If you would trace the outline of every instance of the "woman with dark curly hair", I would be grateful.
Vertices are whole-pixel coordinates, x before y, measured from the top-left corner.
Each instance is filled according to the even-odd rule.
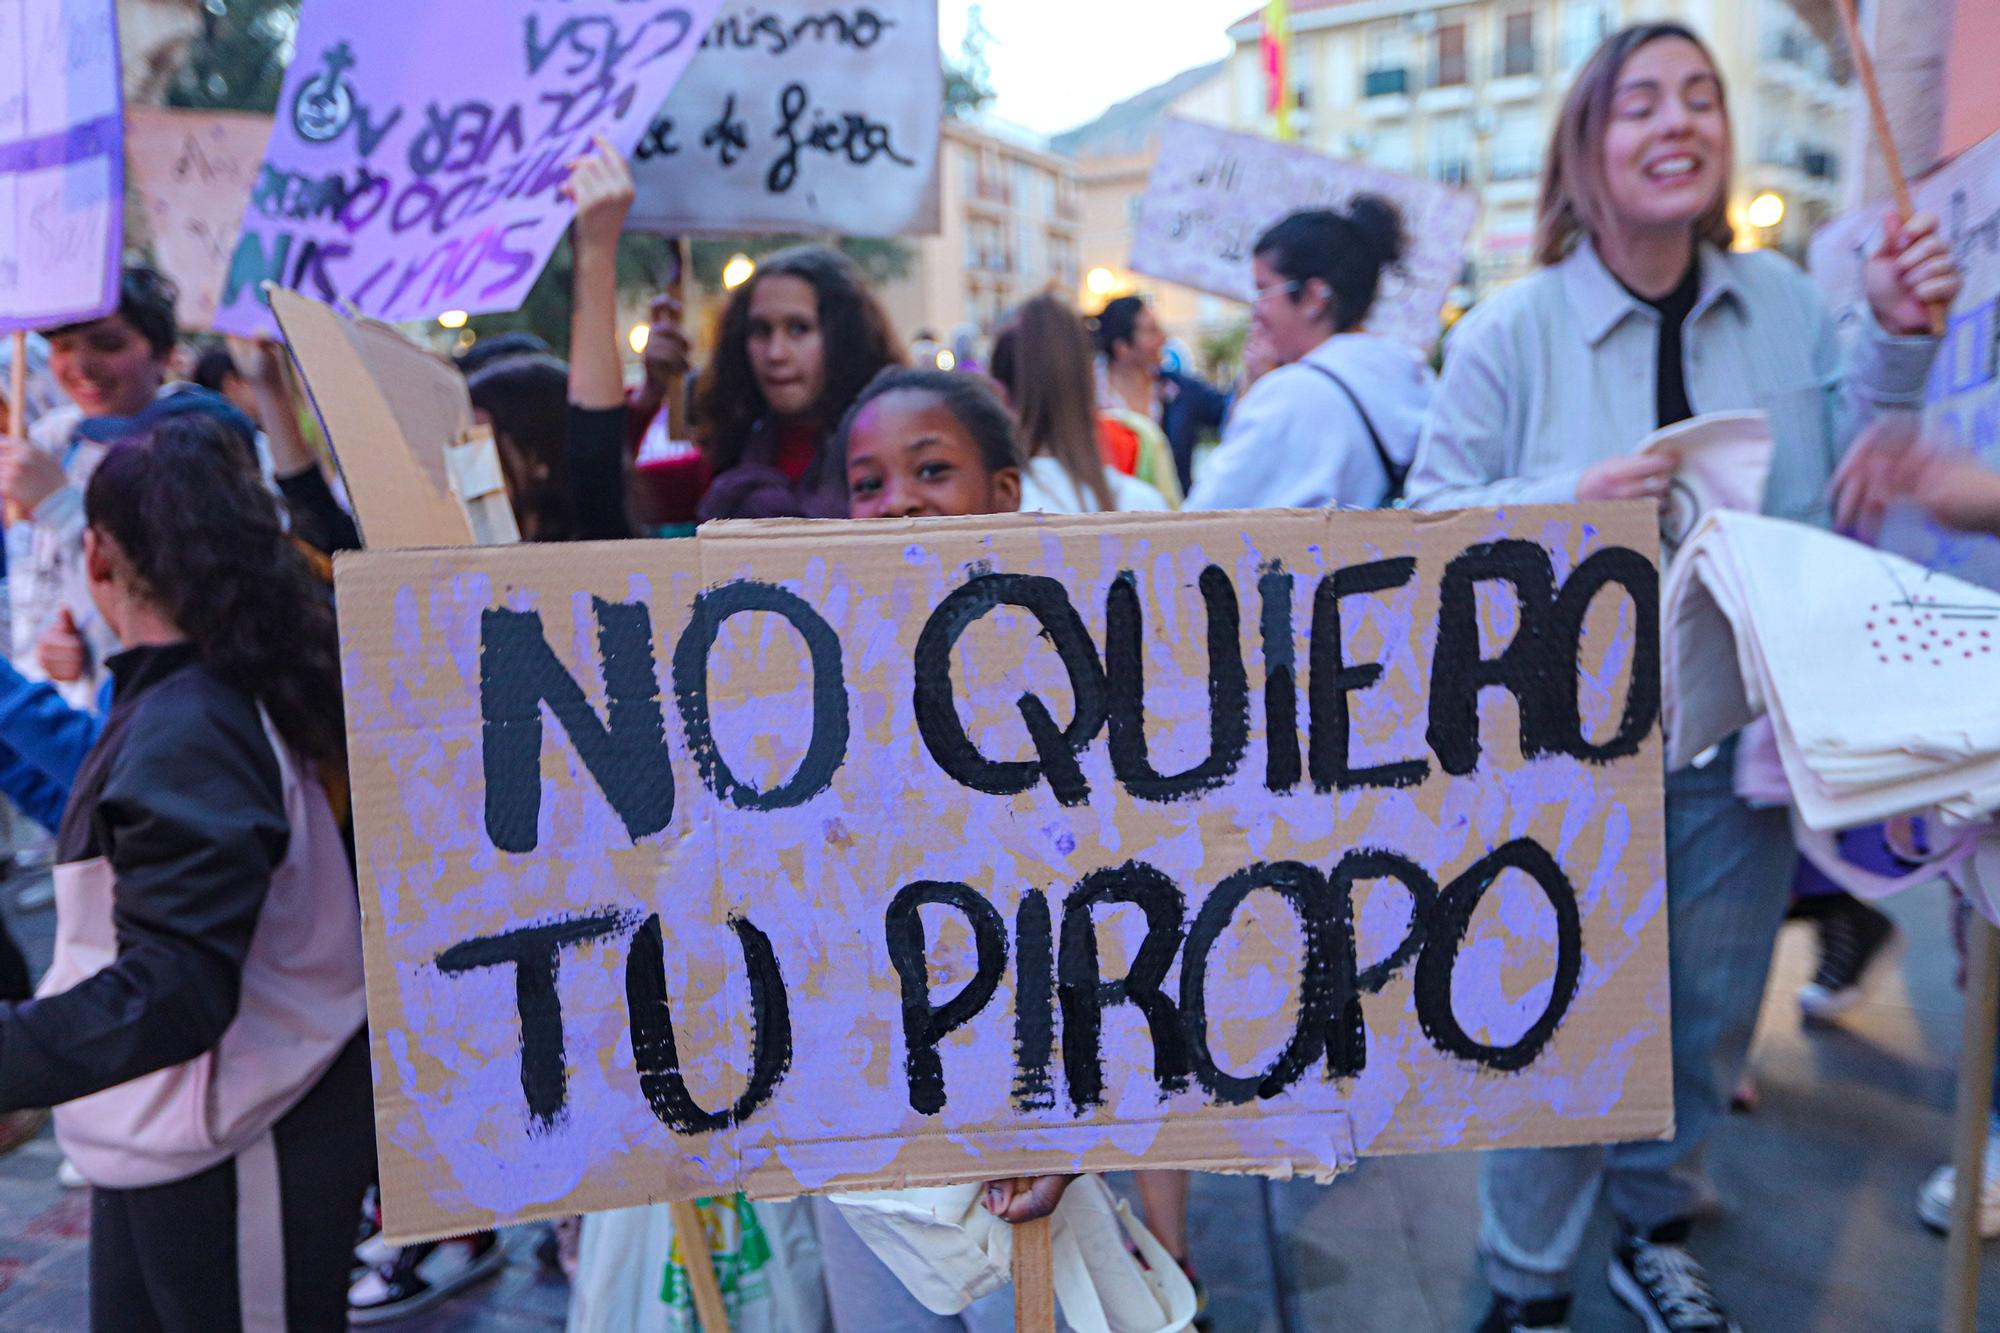
[[[793,516],[846,518],[848,501],[844,463],[831,446],[835,428],[863,388],[885,367],[904,363],[890,321],[853,263],[837,251],[813,245],[783,250],[761,261],[753,278],[735,291],[722,314],[714,360],[702,376],[696,407],[696,431],[715,478],[697,511],[700,519]]]
[[[165,419],[106,453],[85,490],[85,564],[91,600],[125,648],[110,660],[116,704],[74,787],[58,839],[56,956],[35,1000],[0,1006],[0,1109],[54,1105],[58,1141],[92,1186],[91,1297],[93,1327],[183,1330],[343,1328],[352,1231],[372,1162],[358,902],[352,873],[319,771],[342,765],[343,729],[334,609],[235,439],[210,417],[194,414]]]

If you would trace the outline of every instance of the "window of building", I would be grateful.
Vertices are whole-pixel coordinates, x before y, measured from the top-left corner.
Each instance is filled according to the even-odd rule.
[[[1545,136],[1538,109],[1529,105],[1504,107],[1497,115],[1492,146],[1491,178],[1497,181],[1528,179],[1538,175],[1545,146]]]
[[[1564,16],[1563,64],[1566,72],[1572,72],[1585,61],[1612,30],[1611,0],[1565,0]]]
[[[1427,167],[1432,178],[1451,185],[1464,185],[1470,178],[1471,139],[1468,124],[1464,115],[1452,115],[1433,119],[1427,128],[1426,145]]]
[[[1390,171],[1409,172],[1412,166],[1412,139],[1408,125],[1389,125],[1382,127],[1376,132],[1369,159],[1373,164]]]
[[[1362,92],[1363,98],[1409,93],[1410,44],[1408,35],[1399,22],[1376,24],[1368,30],[1366,40],[1367,52]]]
[[[1535,27],[1533,10],[1505,14],[1503,21],[1503,39],[1497,71],[1500,77],[1531,75],[1536,71]]]
[[[1435,32],[1430,85],[1438,87],[1463,86],[1467,81],[1467,30],[1464,21],[1439,24]]]

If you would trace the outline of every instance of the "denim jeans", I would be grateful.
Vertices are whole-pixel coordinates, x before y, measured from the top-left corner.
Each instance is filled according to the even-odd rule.
[[[1785,810],[1753,810],[1733,794],[1734,744],[1730,743],[1706,767],[1670,774],[1666,780],[1667,880],[1675,1131],[1672,1140],[1570,1148],[1505,1150],[1487,1154],[1480,1167],[1480,1248],[1490,1286],[1501,1295],[1524,1301],[1571,1294],[1575,1259],[1600,1193],[1623,1224],[1642,1232],[1693,1214],[1701,1153],[1740,1075],[1757,1019],[1776,936],[1786,910],[1796,855]]]

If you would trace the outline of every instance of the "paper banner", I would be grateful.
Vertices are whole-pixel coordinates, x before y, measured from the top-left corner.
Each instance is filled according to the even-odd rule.
[[[569,164],[601,133],[628,156],[707,31],[720,0],[335,0],[306,4],[267,155],[247,213],[215,323],[227,333],[269,333],[273,327],[259,290],[265,280],[388,322],[427,318],[451,308],[476,313],[518,308],[572,218],[573,206],[560,195]]]
[[[833,10],[810,0],[785,0],[722,13],[689,70],[639,144],[634,166],[638,193],[630,226],[668,233],[837,233],[860,236],[935,234],[938,229],[938,155],[943,92],[935,2]]]
[[[123,166],[120,67],[113,0],[17,0],[0,6],[0,331],[41,329],[98,318],[117,307],[123,237]]]
[[[242,218],[261,166],[272,123],[270,116],[134,106],[126,115],[126,144],[130,182],[138,204],[150,223],[155,261],[179,289],[178,316],[183,329],[212,329],[218,300],[234,254]]]
[[[1448,292],[1461,278],[1466,240],[1478,213],[1475,194],[1265,139],[1187,120],[1168,119],[1161,129],[1158,153],[1135,230],[1130,265],[1137,272],[1246,302],[1255,297],[1251,251],[1262,232],[1292,212],[1309,209],[1341,209],[1357,193],[1379,193],[1401,208],[1408,245],[1401,272],[1386,271],[1367,328],[1427,353],[1440,334],[1439,315]]]

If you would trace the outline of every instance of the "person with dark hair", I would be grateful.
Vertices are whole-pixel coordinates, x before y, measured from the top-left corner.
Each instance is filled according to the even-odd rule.
[[[60,1145],[94,1188],[90,1207],[92,1326],[183,1330],[340,1329],[352,1227],[373,1159],[359,911],[353,873],[320,774],[344,763],[338,645],[331,602],[283,525],[276,503],[213,416],[186,414],[162,420],[106,453],[86,487],[85,568],[94,605],[126,648],[112,661],[118,703],[78,777],[58,842],[56,956],[35,1000],[0,1005],[0,1109],[54,1105]]]
[[[468,348],[452,357],[453,363],[463,376],[469,379],[487,366],[503,359],[526,356],[556,356],[555,350],[541,337],[527,331],[509,331],[478,339]]]
[[[1194,452],[1204,432],[1220,431],[1228,417],[1233,395],[1162,361],[1167,339],[1155,313],[1143,299],[1135,295],[1114,298],[1097,314],[1095,331],[1100,376],[1099,393],[1106,411],[1135,413],[1158,425],[1166,438],[1183,496],[1192,486]]]
[[[1096,394],[1091,367],[1091,343],[1083,322],[1063,298],[1049,292],[1025,302],[1011,314],[994,340],[990,361],[993,378],[1008,395],[1027,450],[1020,508],[1031,511],[1067,513],[1168,509],[1168,502],[1153,486],[1106,464],[1101,452]]]
[[[1280,365],[1255,383],[1229,419],[1220,447],[1210,456],[1188,499],[1188,509],[1283,507],[1381,507],[1399,500],[1434,382],[1429,368],[1410,348],[1363,330],[1385,273],[1400,263],[1406,245],[1399,213],[1387,200],[1365,193],[1350,200],[1345,211],[1315,210],[1292,214],[1267,230],[1254,245],[1252,327]]]
[[[838,428],[834,444],[845,461],[852,517],[927,517],[1014,512],[1020,505],[1023,460],[1008,409],[982,377],[923,368],[892,368],[879,374],[857,398]]]
[[[761,259],[754,276],[733,292],[720,319],[714,359],[704,370],[696,400],[695,429],[714,478],[698,509],[700,519],[788,516],[843,517],[847,514],[846,480],[831,438],[846,409],[878,372],[904,361],[888,317],[854,264],[837,250],[803,245]]]
[[[1455,327],[1409,489],[1421,508],[1666,499],[1678,462],[1671,454],[1634,452],[1647,434],[1699,412],[1763,409],[1777,438],[1763,509],[1795,521],[1826,522],[1829,474],[1861,423],[1888,408],[1920,407],[1938,340],[1928,335],[1930,305],[1954,298],[1961,279],[1931,217],[1889,222],[1865,269],[1871,313],[1846,359],[1819,289],[1775,251],[1732,252],[1727,203],[1733,147],[1724,88],[1714,58],[1691,30],[1677,23],[1641,23],[1611,34],[1578,72],[1554,127],[1542,178],[1537,272],[1482,302]],[[1482,1160],[1480,1247],[1494,1301],[1481,1328],[1492,1333],[1566,1328],[1579,1249],[1600,1196],[1616,1216],[1621,1231],[1608,1274],[1613,1291],[1653,1330],[1736,1330],[1687,1245],[1700,1199],[1702,1149],[1724,1114],[1750,1045],[1796,858],[1784,810],[1753,808],[1734,792],[1735,738],[1665,780],[1665,888],[1670,938],[1674,1137],[1660,1142],[1488,1153]]]

